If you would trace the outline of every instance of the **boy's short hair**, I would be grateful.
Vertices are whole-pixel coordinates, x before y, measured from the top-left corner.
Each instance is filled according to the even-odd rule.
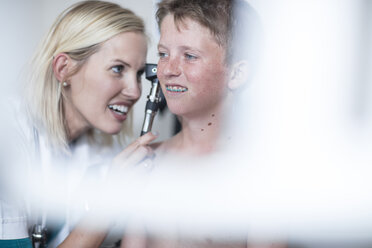
[[[160,29],[163,19],[169,14],[173,15],[176,25],[178,25],[187,18],[195,21],[209,30],[214,37],[217,43],[226,50],[226,62],[230,64],[239,59],[240,54],[244,54],[243,56],[251,57],[252,53],[252,47],[257,46],[257,41],[256,32],[258,24],[258,16],[252,7],[245,0],[162,0],[158,5],[158,9],[156,15],[157,22]]]

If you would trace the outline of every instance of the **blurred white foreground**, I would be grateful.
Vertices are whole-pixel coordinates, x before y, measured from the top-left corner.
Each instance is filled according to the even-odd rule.
[[[151,231],[170,231],[176,227],[187,235],[198,235],[205,233],[219,237],[226,235],[231,237],[244,235],[255,238],[285,239],[295,243],[315,242],[352,244],[349,247],[363,247],[372,244],[372,183],[370,179],[372,172],[372,63],[372,1],[352,0],[304,0],[300,1],[290,0],[251,1],[262,18],[264,33],[263,56],[259,71],[243,95],[242,105],[235,108],[234,133],[224,152],[210,158],[185,160],[176,157],[177,165],[162,165],[162,169],[156,169],[149,173],[124,173],[118,182],[98,185],[96,180],[84,190],[68,195],[56,194],[57,188],[65,188],[60,184],[55,188],[41,189],[33,198],[30,191],[25,194],[34,200],[44,194],[52,206],[57,218],[67,204],[73,210],[82,211],[81,204],[124,224],[129,217],[141,219]],[[9,135],[2,143],[2,162],[9,153],[5,149]],[[1,181],[5,181],[7,168],[2,165]],[[3,129],[11,129],[11,125],[2,123]],[[13,187],[22,184],[18,182]]]

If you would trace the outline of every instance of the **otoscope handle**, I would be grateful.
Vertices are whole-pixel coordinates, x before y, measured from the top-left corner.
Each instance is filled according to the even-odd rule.
[[[141,136],[150,131],[152,127],[153,121],[158,110],[158,103],[160,100],[159,94],[160,90],[159,81],[158,81],[156,73],[157,73],[157,69],[156,64],[146,64],[145,73],[146,79],[150,80],[151,82],[151,89],[149,94],[147,97],[148,99],[146,105],[145,112],[145,116],[142,128],[141,135]]]
[[[141,136],[145,134],[150,131],[151,131],[152,126],[154,118],[156,114],[156,111],[153,111],[149,109],[147,109],[145,113],[145,117],[143,125],[143,128],[141,132]]]
[[[151,111],[156,113],[159,108],[158,103],[159,102],[153,102],[149,100],[148,100],[146,104],[146,113],[148,110],[152,110]]]

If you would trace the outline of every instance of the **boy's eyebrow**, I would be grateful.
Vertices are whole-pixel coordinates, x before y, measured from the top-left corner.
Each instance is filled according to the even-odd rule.
[[[203,52],[198,49],[194,47],[186,46],[181,46],[180,48],[183,50],[190,50],[195,51],[201,53]]]
[[[166,49],[166,46],[160,43],[159,43],[157,47],[159,48],[157,49],[162,48]]]
[[[203,52],[198,49],[193,47],[187,46],[180,46],[179,48],[182,50],[192,50],[196,51],[200,53],[201,53]],[[163,48],[163,49],[167,49],[168,48],[164,45],[159,43],[158,45],[158,49]]]

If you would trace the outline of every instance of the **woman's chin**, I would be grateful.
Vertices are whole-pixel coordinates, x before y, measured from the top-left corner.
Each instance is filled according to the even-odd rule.
[[[108,133],[108,134],[112,135],[116,135],[120,133],[121,129],[117,129],[119,130],[114,130]]]
[[[104,133],[108,135],[114,135],[119,134],[122,129],[122,126],[118,126],[120,127],[114,127],[110,128],[106,127],[102,129],[97,129]]]

